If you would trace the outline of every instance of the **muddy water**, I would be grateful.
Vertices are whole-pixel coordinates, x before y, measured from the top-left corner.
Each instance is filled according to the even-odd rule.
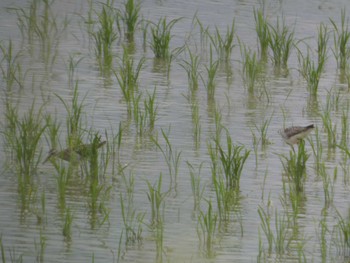
[[[23,89],[16,88],[10,93],[5,91],[5,81],[1,82],[2,98],[8,97],[17,102],[20,113],[26,112],[35,98],[36,106],[44,105],[44,112],[56,117],[61,123],[60,144],[65,145],[65,122],[67,113],[58,97],[70,101],[73,93],[68,84],[68,58],[82,59],[76,68],[75,77],[78,81],[80,102],[84,97],[84,125],[89,129],[112,136],[118,133],[119,122],[126,127],[122,142],[121,163],[129,165],[124,171],[126,177],[135,176],[134,207],[137,213],[145,213],[142,236],[142,242],[125,247],[122,236],[121,249],[121,262],[155,262],[157,253],[154,232],[148,227],[151,216],[150,204],[147,197],[148,188],[146,180],[153,184],[163,175],[163,192],[171,186],[171,190],[164,200],[163,262],[255,262],[259,252],[259,237],[266,253],[267,243],[262,230],[258,207],[266,208],[269,203],[273,216],[276,210],[283,215],[284,208],[279,201],[283,193],[283,170],[280,155],[288,156],[290,149],[281,139],[277,131],[285,125],[301,125],[313,123],[318,127],[324,148],[324,159],[331,175],[342,159],[338,149],[333,153],[327,154],[327,139],[320,116],[326,106],[326,94],[339,95],[339,111],[332,111],[338,134],[341,130],[340,116],[349,98],[346,84],[340,82],[336,63],[332,51],[334,39],[330,37],[326,69],[320,82],[317,100],[311,98],[298,71],[299,66],[296,51],[290,56],[288,74],[275,74],[271,62],[267,63],[263,84],[270,96],[251,95],[244,86],[241,75],[241,57],[237,39],[231,60],[231,68],[229,78],[225,67],[220,68],[216,80],[215,105],[208,103],[205,87],[201,81],[197,96],[201,129],[199,146],[195,147],[191,107],[186,98],[188,91],[187,74],[179,64],[190,57],[183,53],[173,60],[169,78],[155,61],[147,39],[147,46],[144,51],[142,33],[137,31],[135,38],[135,61],[145,56],[146,60],[140,75],[140,89],[145,93],[156,88],[156,101],[158,113],[155,129],[160,145],[166,146],[161,134],[162,129],[167,132],[174,151],[181,154],[177,178],[171,182],[167,165],[161,153],[147,136],[141,140],[137,138],[135,125],[129,122],[121,91],[113,74],[107,79],[101,76],[95,61],[93,44],[87,32],[87,25],[82,18],[87,18],[89,9],[88,1],[56,1],[52,7],[60,26],[66,14],[68,18],[68,27],[60,37],[55,63],[47,69],[40,58],[40,47],[35,47],[34,55],[30,55],[18,28],[16,14],[9,8],[16,7],[26,8],[28,4],[21,1],[0,1],[0,38],[6,45],[9,38],[13,41],[16,52],[21,51],[22,66],[24,71],[28,70]],[[66,201],[73,214],[72,237],[68,242],[62,235],[63,217],[59,206],[56,178],[57,172],[50,163],[40,166],[37,176],[38,196],[34,207],[40,207],[40,195],[44,191],[46,200],[45,222],[39,224],[32,208],[21,212],[19,197],[17,193],[17,176],[12,169],[7,169],[10,157],[0,150],[2,171],[0,178],[0,232],[8,261],[10,261],[10,251],[15,251],[16,259],[22,255],[24,263],[38,261],[40,234],[45,238],[44,261],[49,262],[117,262],[120,236],[125,232],[121,216],[120,193],[125,193],[125,186],[121,177],[108,168],[106,183],[111,186],[110,197],[104,202],[109,212],[109,220],[100,226],[93,226],[87,202],[87,196],[79,185],[71,188]],[[198,224],[198,211],[193,211],[193,197],[187,161],[197,169],[203,163],[199,179],[204,190],[201,207],[204,212],[208,208],[205,199],[215,202],[207,144],[215,134],[215,107],[222,113],[222,123],[228,130],[235,144],[243,145],[252,152],[244,168],[241,180],[241,198],[236,212],[226,226],[219,229],[214,240],[213,255],[207,259],[197,234]],[[196,13],[202,24],[213,32],[215,27],[225,31],[235,18],[237,37],[254,51],[257,46],[253,10],[260,7],[259,3],[252,1],[142,1],[141,12],[145,19],[155,22],[160,18],[166,16],[168,20],[183,17],[173,28],[172,49],[181,46],[186,42],[192,50],[200,50],[200,36],[198,27],[193,27],[192,20]],[[283,254],[283,262],[295,262],[297,258],[296,245],[305,243],[304,254],[308,261],[320,262],[320,222],[325,205],[322,181],[314,171],[315,161],[308,141],[305,146],[310,154],[307,170],[308,177],[305,188],[305,199],[298,216],[298,233],[290,247],[290,253]],[[329,17],[339,24],[341,8],[346,7],[347,1],[271,1],[266,4],[266,12],[271,22],[283,13],[288,24],[295,29],[295,38],[303,40],[316,51],[317,29],[321,22],[330,26]],[[349,203],[348,186],[339,166],[338,177],[334,184],[334,201],[324,217],[329,229],[326,236],[329,254],[326,261],[345,261],[333,243],[335,236],[336,210],[346,218]],[[258,134],[257,128],[271,118],[267,133],[270,144],[258,150],[258,165],[256,165],[253,144],[252,131]],[[202,61],[200,70],[206,80],[205,66],[208,61],[209,49],[199,51]],[[40,146],[44,154],[50,149],[44,137]],[[113,51],[120,56],[122,50],[120,41]],[[0,121],[4,120],[5,107],[1,106]],[[100,7],[97,2],[92,4],[98,11]],[[265,261],[275,261],[274,255]],[[313,133],[310,140],[316,140]],[[306,46],[300,45],[302,51]],[[5,149],[5,141],[1,147]]]

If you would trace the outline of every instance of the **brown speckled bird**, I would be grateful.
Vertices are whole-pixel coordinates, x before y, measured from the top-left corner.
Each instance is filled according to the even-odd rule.
[[[280,134],[287,144],[291,145],[292,146],[295,144],[297,144],[302,140],[314,129],[314,125],[312,123],[311,125],[305,126],[295,126],[284,129],[279,131]]]
[[[78,162],[81,160],[90,156],[93,149],[93,144],[84,144],[76,147],[70,148],[65,149],[61,151],[57,151],[56,149],[51,149],[47,157],[44,161],[43,163],[47,162],[49,160],[54,157],[57,158],[70,162]],[[105,144],[106,144],[106,141],[102,141],[97,145],[97,149],[101,147]]]

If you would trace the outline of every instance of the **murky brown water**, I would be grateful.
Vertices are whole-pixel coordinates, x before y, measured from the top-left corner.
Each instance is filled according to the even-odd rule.
[[[218,231],[214,243],[214,255],[209,259],[204,256],[197,233],[198,223],[198,212],[193,211],[193,197],[187,161],[197,169],[203,161],[203,167],[200,174],[201,186],[205,187],[201,206],[204,211],[208,208],[204,199],[212,199],[215,208],[215,193],[212,185],[211,172],[207,144],[213,137],[215,132],[214,110],[207,101],[207,94],[202,82],[197,95],[201,128],[200,143],[197,149],[193,138],[193,125],[190,105],[185,97],[188,93],[187,72],[180,66],[181,60],[189,57],[183,53],[173,60],[169,78],[155,66],[152,51],[148,46],[144,52],[142,33],[136,32],[135,61],[145,56],[146,61],[140,75],[140,90],[152,92],[155,86],[158,115],[155,127],[160,145],[166,145],[160,130],[167,131],[172,146],[181,156],[176,185],[165,198],[163,262],[256,262],[259,251],[259,230],[264,249],[268,246],[265,237],[260,228],[261,222],[258,212],[259,205],[266,208],[269,199],[273,213],[276,208],[280,214],[285,210],[280,201],[283,190],[283,169],[279,154],[289,155],[289,146],[284,143],[277,132],[284,125],[301,125],[313,123],[318,127],[324,147],[324,159],[331,175],[342,158],[338,149],[333,157],[327,154],[327,139],[320,116],[326,106],[327,93],[340,94],[339,111],[332,111],[333,121],[338,125],[337,133],[341,131],[341,114],[349,99],[347,84],[340,83],[336,62],[332,53],[333,40],[330,36],[326,68],[319,85],[317,108],[307,92],[306,85],[297,70],[299,66],[295,49],[289,60],[289,73],[286,77],[274,74],[270,60],[264,84],[269,94],[269,101],[264,95],[260,99],[250,95],[242,82],[239,46],[235,47],[231,58],[232,74],[229,82],[224,69],[220,69],[217,76],[216,103],[222,114],[222,123],[228,130],[234,142],[252,150],[244,169],[240,188],[242,197],[237,214],[226,226]],[[109,82],[101,77],[95,62],[93,43],[89,39],[83,18],[88,14],[88,1],[56,1],[53,6],[58,21],[62,21],[64,14],[69,17],[69,25],[60,39],[55,62],[48,74],[38,55],[30,55],[17,26],[17,17],[9,7],[27,7],[26,1],[4,1],[0,2],[0,39],[5,46],[10,38],[14,42],[16,52],[22,49],[23,71],[28,70],[25,87],[7,95],[19,101],[18,107],[20,113],[27,111],[34,99],[39,108],[45,102],[44,110],[49,114],[56,115],[61,124],[60,144],[65,145],[65,130],[66,111],[56,94],[69,102],[73,92],[68,86],[68,72],[67,67],[70,56],[83,59],[76,68],[75,76],[79,81],[79,98],[86,96],[84,103],[86,127],[104,134],[117,135],[119,123],[128,123],[125,104],[113,73]],[[15,257],[23,256],[23,262],[39,261],[37,257],[40,234],[46,238],[44,262],[93,262],[116,262],[121,234],[125,234],[121,217],[120,194],[126,192],[122,180],[109,166],[106,179],[111,188],[110,198],[104,205],[110,210],[108,222],[96,227],[92,226],[86,197],[79,185],[72,188],[67,196],[67,204],[73,213],[72,240],[67,242],[62,235],[63,220],[57,199],[56,169],[49,163],[39,166],[37,207],[40,207],[40,194],[45,191],[46,201],[46,219],[41,225],[31,210],[21,213],[17,188],[17,176],[8,169],[0,174],[0,233],[8,262],[10,262],[10,251],[15,251]],[[199,29],[192,26],[192,19],[196,13],[202,23],[213,31],[215,26],[224,31],[235,18],[237,37],[255,51],[257,44],[253,12],[260,5],[255,1],[166,1],[142,0],[141,11],[144,18],[154,22],[165,16],[169,19],[184,17],[173,28],[172,48],[182,46],[187,39],[191,48],[200,48]],[[123,138],[121,153],[121,163],[131,165],[124,171],[126,176],[135,175],[134,207],[137,213],[145,213],[144,223],[149,223],[151,213],[146,180],[154,184],[162,172],[164,192],[171,183],[168,168],[161,153],[147,137],[141,142],[137,138],[135,125],[131,123]],[[283,13],[288,25],[295,27],[295,37],[306,41],[316,51],[317,28],[321,22],[330,25],[329,17],[339,23],[341,8],[346,7],[347,14],[350,14],[347,1],[272,1],[266,5],[270,22]],[[298,235],[300,243],[305,242],[304,254],[308,262],[321,262],[320,241],[320,222],[323,217],[324,197],[322,180],[315,174],[314,160],[309,143],[305,144],[310,155],[307,169],[306,198],[298,217]],[[337,211],[345,217],[349,208],[349,186],[344,183],[342,170],[339,166],[337,179],[334,184],[334,200],[325,218],[328,226],[327,239],[329,253],[326,262],[346,261],[334,243]],[[153,232],[143,224],[142,243],[125,246],[122,240],[122,262],[156,262],[156,246]],[[266,135],[271,142],[264,150],[259,148],[258,166],[256,166],[253,145],[252,132],[268,118],[272,118]],[[297,262],[297,240],[280,260],[275,255],[265,260],[273,262]],[[42,143],[44,155],[50,149],[44,137]],[[5,151],[0,151],[2,167],[6,167]],[[1,81],[1,97],[5,98],[5,81]],[[203,66],[207,61],[209,53],[202,52]],[[122,51],[120,42],[113,52],[120,55]],[[1,106],[0,121],[4,119],[5,106]],[[205,68],[201,66],[201,71],[206,79]],[[98,0],[94,4],[98,10]]]

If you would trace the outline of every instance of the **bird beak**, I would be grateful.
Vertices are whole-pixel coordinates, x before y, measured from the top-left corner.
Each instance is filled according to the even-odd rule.
[[[44,164],[52,157],[54,153],[51,151],[50,150],[48,157],[47,155],[46,159],[41,163]]]

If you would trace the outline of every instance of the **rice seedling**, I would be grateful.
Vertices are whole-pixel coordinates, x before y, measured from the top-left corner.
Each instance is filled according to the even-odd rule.
[[[206,49],[207,46],[209,41],[209,34],[210,36],[209,30],[209,26],[205,27],[204,26],[202,22],[200,20],[197,15],[195,15],[192,20],[192,25],[193,23],[194,27],[197,25],[199,26],[200,36],[200,40],[201,54],[207,54]]]
[[[157,24],[153,23],[151,25],[151,31],[152,35],[151,44],[151,48],[156,58],[167,60],[171,58],[172,51],[170,51],[170,41],[172,37],[171,32],[171,31],[174,26],[181,18],[171,20],[168,24],[165,16],[164,18],[160,18]]]
[[[21,8],[12,8],[16,13],[18,21],[18,26],[22,35],[23,40],[27,40],[30,48],[31,53],[36,45],[35,41],[39,41],[40,49],[40,55],[44,62],[46,67],[50,66],[51,67],[54,63],[58,54],[59,41],[62,35],[65,31],[69,23],[67,16],[63,19],[61,26],[58,20],[52,9],[52,5],[54,1],[41,1],[33,0],[30,5],[28,10]],[[43,3],[43,6],[40,4]]]
[[[78,100],[79,99],[78,86],[78,81],[76,81],[71,102],[71,105],[68,105],[63,98],[56,94],[55,94],[57,98],[61,101],[67,112],[66,124],[67,128],[67,144],[68,148],[75,148],[75,147],[83,144],[82,141],[83,136],[82,121],[85,96],[80,103]]]
[[[206,189],[203,187],[205,186],[201,187],[201,180],[200,175],[203,164],[203,163],[200,164],[198,168],[198,172],[196,172],[194,166],[190,163],[188,161],[186,162],[189,169],[191,182],[191,186],[194,202],[194,206],[193,210],[196,211],[200,208],[200,202],[203,196],[204,190]]]
[[[259,63],[257,59],[257,57],[256,52],[252,52],[251,50],[246,48],[247,47],[243,45],[242,47],[241,45],[242,66],[242,78],[245,85],[250,93],[253,93],[254,89],[255,86],[258,80],[260,71],[261,71]]]
[[[134,181],[134,176],[135,175],[131,174],[128,180],[123,176],[124,181],[127,190],[124,196],[120,192],[120,197],[121,211],[123,222],[125,233],[125,244],[126,246],[130,244],[141,243],[143,238],[142,237],[142,228],[141,223],[142,225],[145,213],[137,213],[136,209],[133,207]]]
[[[0,62],[0,68],[2,75],[2,77],[6,84],[6,91],[12,91],[15,83],[21,88],[24,88],[24,79],[26,74],[23,73],[20,59],[22,55],[20,50],[14,54],[14,46],[11,40],[9,40],[8,45],[5,45],[0,42],[0,50],[2,54],[2,58]]]
[[[287,25],[283,17],[281,23],[279,16],[277,19],[276,26],[269,24],[269,39],[268,43],[273,55],[272,58],[274,65],[278,68],[282,67],[283,68],[287,68],[287,64],[292,48],[294,44],[294,30],[291,30]]]
[[[74,218],[73,214],[70,209],[71,208],[67,208],[65,211],[63,226],[62,233],[66,241],[71,241],[72,235],[71,231],[72,227],[72,223]]]
[[[349,254],[350,242],[350,223],[349,214],[345,219],[336,209],[337,216],[337,220],[338,222],[336,226],[337,234],[335,243],[339,252],[342,252],[344,256]]]
[[[6,110],[5,115],[5,122],[1,132],[3,136],[4,142],[11,151],[13,165],[10,166],[16,169],[18,184],[18,191],[23,209],[26,209],[35,196],[36,188],[34,181],[34,176],[37,172],[41,157],[42,152],[39,149],[41,138],[47,126],[43,125],[42,108],[38,110],[35,109],[35,100],[32,105],[22,117],[19,117],[18,108],[14,106],[7,100],[5,103]]]
[[[170,189],[172,186],[174,182],[175,184],[175,188],[176,190],[178,172],[181,158],[181,153],[176,150],[174,150],[168,136],[163,129],[161,129],[162,135],[165,141],[165,147],[162,147],[153,137],[151,138],[155,145],[161,152],[165,160],[168,167],[168,170],[170,178]]]
[[[349,113],[350,105],[348,102],[346,108],[347,109],[343,109],[341,117],[341,134],[340,145],[344,147],[345,147],[348,145],[349,137],[349,129],[348,131],[349,123],[348,119],[349,117]]]
[[[138,90],[138,81],[141,70],[145,61],[145,58],[141,58],[136,66],[133,58],[129,56],[128,50],[124,47],[123,51],[123,55],[120,60],[118,70],[112,70],[117,80],[122,92],[125,102],[126,100],[128,113],[130,114],[132,109],[132,103],[135,97]]]
[[[207,204],[208,204],[208,208],[206,213],[201,210],[198,217],[198,224],[197,231],[200,241],[203,242],[203,248],[206,256],[211,258],[214,254],[213,248],[214,240],[217,230],[217,220],[218,216],[217,215],[213,210],[212,206],[211,201],[206,200]]]
[[[327,258],[328,251],[327,238],[327,234],[329,231],[327,224],[326,217],[322,217],[319,224],[320,230],[321,230],[319,236],[320,242],[320,246],[322,262],[326,262]]]
[[[151,205],[151,217],[149,226],[152,228],[156,227],[156,229],[158,225],[162,225],[164,221],[164,215],[165,197],[167,196],[168,192],[162,192],[162,174],[160,174],[158,181],[158,182],[153,185],[148,181],[146,181],[148,188],[149,192],[147,194],[148,199]]]
[[[338,67],[343,70],[346,69],[347,62],[350,56],[350,50],[348,47],[348,45],[350,37],[350,33],[348,24],[349,20],[347,19],[346,18],[346,12],[344,7],[341,11],[341,25],[339,26],[338,27],[334,20],[330,19],[330,21],[333,27],[334,31],[333,35],[334,41],[334,48],[333,52],[338,64]]]
[[[120,19],[121,19],[124,24],[125,28],[125,35],[127,39],[130,43],[133,42],[134,38],[134,34],[137,28],[141,21],[140,20],[140,16],[141,2],[140,2],[136,0],[126,0],[123,4],[123,9],[117,11]]]
[[[206,88],[207,92],[207,97],[208,101],[212,101],[215,99],[216,79],[217,72],[219,64],[219,62],[218,60],[214,61],[212,51],[212,46],[210,46],[210,54],[209,65],[207,66],[208,65],[205,66],[207,74],[207,81],[204,81],[204,78],[201,76],[203,82]]]
[[[38,224],[46,224],[47,220],[46,217],[46,198],[45,189],[43,189],[41,196],[41,211],[38,211],[37,214],[37,218]]]
[[[278,255],[281,255],[285,254],[289,247],[291,240],[289,236],[289,229],[290,227],[288,218],[284,215],[278,215],[277,211],[276,209],[275,216],[275,227],[276,231],[275,244],[275,250]]]
[[[39,17],[40,1],[34,0],[32,1],[31,1],[28,8],[27,9],[19,8],[13,8],[17,16],[18,22],[18,26],[20,30],[22,37],[23,40],[27,40],[28,44],[33,44],[34,40],[36,37],[36,28],[38,23]]]
[[[88,164],[83,163],[85,170],[86,177],[88,185],[88,196],[89,194],[88,206],[90,210],[91,216],[91,224],[93,228],[97,222],[101,225],[108,219],[109,213],[104,204],[105,200],[109,198],[109,192],[111,187],[103,185],[103,172],[105,172],[106,168],[101,166],[101,165],[106,167],[107,163],[99,162],[99,158],[98,149],[101,144],[101,136],[97,133],[95,133],[92,138],[92,143],[88,146],[91,146],[85,150],[83,154],[87,156]],[[103,216],[102,221],[98,221],[97,212],[100,212]]]
[[[113,138],[113,143],[110,144],[111,148],[110,149],[111,154],[110,157],[112,161],[112,174],[114,175],[116,174],[115,167],[117,167],[117,173],[119,174],[123,174],[124,169],[129,165],[123,165],[121,161],[121,150],[123,135],[124,128],[123,128],[121,123],[119,123],[118,132],[117,134],[112,136]]]
[[[307,83],[307,85],[308,89],[312,96],[316,96],[317,95],[318,87],[322,72],[323,72],[324,65],[324,61],[319,62],[316,67],[314,60],[313,62],[312,60],[309,51],[308,51],[306,56],[304,57],[300,51],[298,54],[298,58],[301,69],[299,71],[302,76]]]
[[[213,36],[209,34],[209,36],[210,40],[216,51],[220,60],[226,61],[226,62],[230,61],[232,51],[235,46],[234,42],[235,30],[235,20],[233,19],[231,26],[232,27],[227,27],[225,36],[223,36],[218,28],[219,27],[215,27],[215,31],[214,36]]]
[[[151,94],[147,92],[147,98],[148,99],[144,100],[144,107],[146,114],[148,118],[148,128],[150,132],[152,132],[154,128],[157,117],[158,111],[158,107],[159,106],[155,105],[156,93],[156,89],[155,87],[152,94],[151,92]]]
[[[320,114],[323,124],[324,130],[326,131],[327,135],[328,149],[333,149],[336,147],[337,143],[337,134],[336,132],[337,128],[337,124],[334,124],[333,126],[332,118],[329,110],[326,109],[322,115],[322,113]]]
[[[200,145],[201,135],[201,127],[200,120],[198,103],[197,102],[193,102],[191,105],[191,113],[193,125],[192,131],[193,129],[193,136],[195,144],[195,149],[199,149]]]
[[[267,54],[269,45],[269,26],[268,21],[264,14],[262,9],[257,9],[259,10],[254,9],[255,28],[257,33],[258,40],[259,46],[259,50],[260,58],[263,59],[263,60],[267,58]]]
[[[318,35],[317,50],[318,64],[318,68],[320,68],[320,72],[323,72],[324,68],[327,58],[327,47],[329,38],[329,34],[328,27],[322,23],[321,23],[318,29]]]
[[[315,143],[313,140],[309,140],[312,151],[314,158],[315,161],[314,162],[316,167],[315,168],[316,172],[319,173],[319,171],[321,168],[322,161],[323,147],[321,139],[318,128],[316,126],[315,133]]]
[[[273,231],[271,225],[271,214],[269,210],[269,208],[266,212],[263,207],[259,206],[258,208],[258,212],[261,222],[261,224],[259,230],[262,229],[263,233],[264,232],[266,239],[268,243],[268,255],[271,255],[272,253],[273,247],[274,241],[275,243]]]
[[[200,58],[199,56],[192,53],[188,47],[187,51],[188,50],[190,58],[189,61],[185,61],[185,59],[182,64],[180,64],[185,70],[186,71],[189,85],[189,89],[192,94],[196,91],[198,90],[198,84],[199,86],[198,80],[200,75],[198,69],[199,71]]]
[[[75,76],[76,72],[76,69],[79,64],[83,59],[83,57],[81,57],[77,59],[74,56],[70,55],[69,57],[67,69],[68,73],[68,84],[69,88],[73,90],[76,82],[77,80]]]
[[[43,263],[41,262],[46,262],[44,261],[45,249],[47,244],[46,243],[47,238],[43,235],[42,230],[40,230],[40,238],[39,243],[38,245],[36,241],[34,241],[35,249],[37,255],[36,256],[36,262]]]
[[[58,122],[57,117],[53,118],[52,115],[46,115],[45,118],[45,122],[47,127],[46,131],[47,135],[46,141],[47,140],[52,149],[57,149],[58,147],[57,143],[59,140],[59,134],[61,123]]]
[[[98,30],[90,33],[94,41],[95,45],[95,55],[100,69],[102,73],[109,72],[112,67],[113,57],[112,47],[118,36],[115,28],[113,27],[116,22],[116,15],[114,10],[109,1],[107,1],[107,4],[103,4],[101,12],[98,15],[98,22],[99,26]]]
[[[23,254],[22,254],[17,257],[16,254],[15,248],[11,249],[9,249],[10,257],[11,262],[16,262],[20,263],[24,262],[23,259]],[[2,235],[0,235],[0,247],[2,263],[6,263],[8,257],[6,257],[5,248],[4,244],[2,240]]]
[[[270,117],[271,118],[266,119],[264,118],[259,128],[255,123],[255,128],[256,128],[260,137],[259,141],[261,142],[261,147],[263,148],[272,143],[270,141],[267,137],[267,132],[273,116],[274,114],[273,112]]]
[[[292,184],[291,187],[292,192],[297,194],[300,193],[304,192],[304,183],[306,179],[306,163],[309,157],[309,155],[305,150],[305,143],[303,140],[299,142],[298,151],[296,154],[294,151],[290,151],[289,154],[289,158],[285,156],[281,155],[281,158],[283,166],[285,173]]]
[[[333,202],[334,192],[334,184],[336,180],[337,176],[337,166],[334,170],[333,178],[327,173],[326,168],[324,163],[322,163],[319,170],[318,175],[321,176],[323,184],[324,199],[325,205],[327,208]]]
[[[216,197],[218,212],[219,219],[220,223],[223,222],[229,222],[230,220],[230,215],[234,208],[238,206],[239,204],[240,198],[240,194],[238,190],[230,188],[227,187],[226,182],[221,176],[216,177],[214,174],[212,181],[213,179],[213,181]]]
[[[215,141],[219,154],[218,159],[222,167],[226,182],[226,189],[239,190],[240,184],[240,179],[244,165],[251,151],[245,149],[245,147],[243,146],[234,145],[228,131],[226,131],[226,146],[225,144],[226,152],[222,145],[219,141]]]
[[[60,209],[64,209],[66,206],[66,194],[67,188],[69,181],[70,175],[73,168],[72,167],[71,165],[68,169],[68,170],[62,165],[57,165],[55,162],[54,165],[58,173],[56,177],[58,194],[58,207],[59,205]]]
[[[258,139],[258,138],[252,129],[251,130],[252,137],[253,143],[253,148],[255,159],[255,164],[257,170],[258,167],[258,154],[259,146],[261,138]]]

